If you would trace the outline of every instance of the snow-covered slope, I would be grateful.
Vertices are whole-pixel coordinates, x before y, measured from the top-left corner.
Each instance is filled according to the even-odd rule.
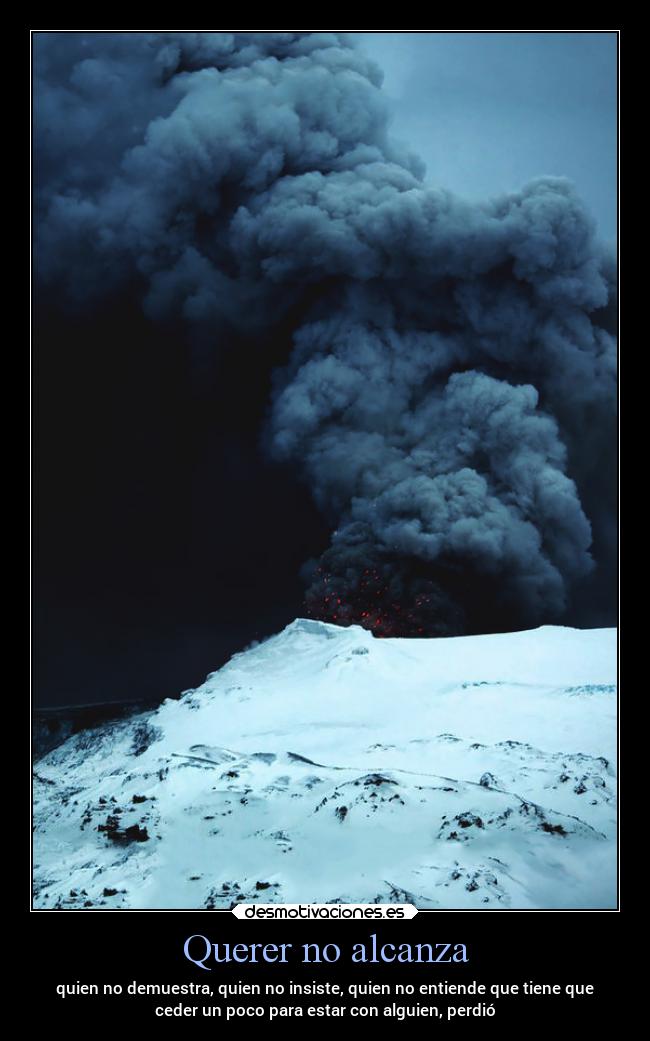
[[[298,619],[275,637],[239,655],[197,689],[151,712],[78,734],[37,762],[35,785],[35,907],[167,908],[228,907],[236,900],[306,902],[410,900],[422,908],[582,908],[615,906],[616,631],[549,627],[513,634],[429,640],[375,639],[364,630]]]

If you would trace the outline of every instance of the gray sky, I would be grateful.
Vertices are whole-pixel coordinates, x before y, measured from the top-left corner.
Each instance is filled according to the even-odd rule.
[[[616,234],[616,136],[617,102],[616,34],[612,32],[509,33],[505,32],[435,33],[370,32],[355,34],[385,71],[384,89],[393,103],[393,135],[406,142],[426,161],[428,181],[446,186],[470,198],[479,199],[519,187],[529,179],[546,174],[567,176],[575,183],[597,221],[602,237],[614,242]]]

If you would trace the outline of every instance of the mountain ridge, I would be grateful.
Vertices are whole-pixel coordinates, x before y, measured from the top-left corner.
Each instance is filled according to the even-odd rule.
[[[421,908],[495,909],[616,906],[616,631],[545,627],[508,634],[430,639],[378,638],[361,628],[298,618],[278,634],[236,655],[199,687],[146,712],[74,735],[35,764],[35,908],[217,908],[245,900],[285,902],[381,902],[408,899]]]

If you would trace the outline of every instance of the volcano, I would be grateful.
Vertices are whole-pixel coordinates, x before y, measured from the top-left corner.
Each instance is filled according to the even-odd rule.
[[[156,708],[76,733],[35,762],[35,908],[42,909],[228,908],[239,902],[411,902],[422,909],[610,908],[616,906],[616,630],[549,627],[505,634],[442,638],[376,638],[365,628],[298,618],[279,634],[239,654],[197,688]]]

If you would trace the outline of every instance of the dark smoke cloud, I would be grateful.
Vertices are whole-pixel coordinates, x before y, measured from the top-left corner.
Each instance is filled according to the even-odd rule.
[[[270,338],[289,335],[294,345],[286,368],[277,375],[265,442],[275,458],[298,465],[334,530],[331,546],[310,570],[307,610],[321,617],[364,624],[381,633],[441,633],[589,618],[581,603],[614,600],[615,262],[596,238],[594,224],[567,181],[545,178],[483,205],[470,204],[441,189],[424,187],[421,163],[391,142],[379,70],[339,34],[184,34],[40,34],[37,40],[37,270],[44,291],[54,291],[70,306],[90,306],[101,297],[138,288],[146,313],[156,320],[181,317],[211,351],[247,350],[253,366],[263,366]]]

